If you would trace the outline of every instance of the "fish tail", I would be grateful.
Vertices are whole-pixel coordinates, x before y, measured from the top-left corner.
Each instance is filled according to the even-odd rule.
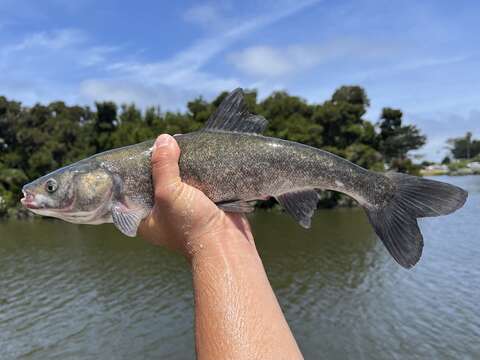
[[[454,185],[399,173],[387,173],[386,176],[393,182],[395,190],[392,197],[381,207],[366,205],[364,207],[370,222],[379,237],[395,260],[405,268],[411,268],[418,262],[421,256],[423,247],[423,238],[417,222],[417,218],[445,215],[453,212],[463,206],[468,195],[466,191]]]

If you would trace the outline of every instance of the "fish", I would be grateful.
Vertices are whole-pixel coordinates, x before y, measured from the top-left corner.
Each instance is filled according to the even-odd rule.
[[[364,209],[372,227],[391,255],[403,268],[411,268],[420,260],[424,242],[416,219],[450,214],[463,206],[468,196],[466,191],[451,184],[395,172],[376,172],[368,170],[332,153],[299,143],[261,135],[268,123],[264,117],[250,113],[246,106],[243,90],[239,88],[228,94],[201,130],[174,136],[181,150],[179,165],[182,181],[199,189],[226,212],[247,213],[253,211],[255,202],[273,197],[287,213],[303,227],[310,228],[312,217],[319,203],[319,190],[337,191],[352,197]],[[148,215],[154,204],[154,193],[152,185],[151,158],[154,141],[152,140],[97,154],[52,172],[24,186],[22,204],[36,214],[58,218],[72,223],[85,224],[112,223],[124,234],[133,238],[141,221]]]

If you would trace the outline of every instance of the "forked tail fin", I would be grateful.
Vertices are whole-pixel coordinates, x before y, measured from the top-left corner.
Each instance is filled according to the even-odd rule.
[[[423,238],[417,223],[417,218],[445,215],[453,212],[463,206],[468,195],[466,191],[454,185],[399,173],[387,173],[386,175],[394,182],[396,190],[389,202],[382,208],[365,207],[369,219],[375,231],[395,260],[405,268],[411,268],[418,262],[422,254]]]

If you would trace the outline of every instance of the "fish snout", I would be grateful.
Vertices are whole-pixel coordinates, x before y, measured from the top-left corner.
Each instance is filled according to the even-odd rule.
[[[36,199],[35,194],[30,191],[24,187],[22,190],[24,196],[21,200],[22,205],[27,208],[30,209],[38,209],[39,207],[37,203],[36,204]]]

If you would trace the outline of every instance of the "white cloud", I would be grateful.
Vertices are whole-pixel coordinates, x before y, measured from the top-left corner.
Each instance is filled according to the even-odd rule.
[[[449,152],[446,141],[450,138],[460,137],[465,135],[468,131],[472,132],[475,138],[480,137],[480,110],[472,110],[464,114],[447,112],[419,113],[407,113],[405,116],[409,123],[416,124],[427,136],[427,144],[415,153],[425,155],[425,159],[438,161],[442,160]]]
[[[271,47],[265,46],[257,46],[248,48],[241,52],[235,53],[229,56],[230,61],[239,69],[249,75],[258,76],[277,77],[289,74],[295,69],[295,65],[291,59],[280,51]]]
[[[390,75],[396,73],[409,72],[419,70],[421,69],[454,64],[463,62],[469,59],[469,56],[461,55],[462,56],[442,57],[436,57],[438,58],[431,57],[419,58],[412,60],[400,61],[395,63],[356,73],[350,75],[356,81],[363,81],[370,78],[378,77],[384,75]]]
[[[96,96],[96,91],[101,88],[100,84],[104,83],[106,88],[110,80],[121,78],[123,86],[131,86],[137,90],[136,84],[141,84],[149,89],[156,89],[160,92],[165,91],[176,98],[189,94],[189,98],[183,98],[183,104],[192,96],[204,95],[211,96],[223,90],[228,90],[241,85],[238,79],[215,75],[202,69],[211,59],[226,49],[236,41],[249,34],[284,18],[290,16],[303,9],[318,2],[318,0],[308,0],[289,4],[266,15],[262,14],[245,20],[234,19],[226,31],[215,33],[196,42],[191,46],[178,53],[171,58],[163,61],[152,62],[132,61],[116,61],[107,67],[111,79],[89,79],[97,85],[93,87],[83,87],[82,95],[89,99]],[[203,12],[215,17],[220,16],[211,10],[197,8],[196,10],[190,10],[190,16]],[[159,98],[166,99],[170,96],[159,96]],[[123,97],[118,94],[117,99]]]
[[[54,50],[63,49],[67,47],[77,45],[84,42],[86,38],[85,34],[81,31],[76,29],[64,29],[48,32],[40,32],[29,35],[21,42],[17,45],[10,47],[10,51],[21,51],[37,47],[38,48],[44,48]]]
[[[303,44],[299,44],[281,47],[261,46],[254,46],[228,55],[228,60],[242,72],[251,76],[273,78],[287,77],[316,66],[349,56],[355,56],[358,58],[382,58],[387,54],[391,53],[391,47],[386,44],[368,44],[363,40],[356,39],[336,38],[323,45]]]
[[[0,91],[16,96],[30,103],[39,101],[46,102],[56,99],[67,99],[91,103],[98,99],[109,99],[121,102],[134,102],[142,106],[159,104],[168,108],[182,108],[188,100],[197,95],[214,96],[220,91],[231,89],[244,84],[237,78],[219,75],[206,69],[206,65],[235,42],[260,29],[292,15],[305,8],[319,2],[319,0],[305,0],[297,2],[288,1],[276,3],[253,17],[225,16],[229,6],[198,5],[185,12],[185,20],[213,29],[209,23],[219,24],[223,31],[209,31],[207,36],[201,38],[188,47],[169,58],[157,61],[143,61],[137,55],[121,58],[120,48],[106,44],[95,44],[87,34],[77,29],[63,29],[33,33],[16,42],[0,44],[0,69],[3,73]],[[21,89],[32,89],[21,96]],[[10,89],[19,89],[16,93]]]
[[[77,29],[59,29],[51,31],[45,31],[27,34],[16,43],[0,44],[0,94],[4,94],[15,99],[21,100],[28,104],[39,102],[48,102],[54,100],[63,100],[69,102],[78,101],[78,95],[77,84],[71,80],[70,75],[74,73],[76,77],[84,71],[86,66],[99,66],[109,58],[117,48],[92,45],[86,33]]]
[[[198,96],[208,94],[205,90],[207,87],[212,94],[217,94],[221,91],[235,88],[240,85],[236,80],[232,80],[212,77],[205,73],[197,72],[193,74],[176,74],[175,81],[167,81],[160,83],[150,83],[131,77],[119,78],[115,77],[108,79],[92,79],[84,81],[80,84],[79,95],[82,102],[91,103],[95,101],[113,101],[119,103],[133,103],[142,108],[159,105],[168,110],[185,110],[186,102]]]
[[[3,68],[7,70],[20,70],[27,62],[33,64],[40,59],[45,59],[45,57],[49,57],[49,62],[53,64],[57,60],[68,54],[68,50],[74,50],[84,43],[88,39],[82,31],[74,29],[62,29],[48,32],[39,32],[30,34],[24,37],[19,43],[13,44],[5,44],[0,47],[0,69]],[[57,58],[50,57],[54,51],[56,54]]]
[[[84,66],[95,66],[107,62],[112,54],[120,50],[120,47],[114,46],[95,46],[88,49],[78,60],[79,63]]]
[[[183,94],[179,94],[174,92],[168,91],[168,88],[160,86],[153,87],[127,79],[113,79],[109,80],[91,80],[83,81],[80,86],[80,97],[88,102],[101,101],[113,101],[119,103],[133,103],[143,108],[158,104],[171,104],[173,108],[184,106],[183,102]]]

